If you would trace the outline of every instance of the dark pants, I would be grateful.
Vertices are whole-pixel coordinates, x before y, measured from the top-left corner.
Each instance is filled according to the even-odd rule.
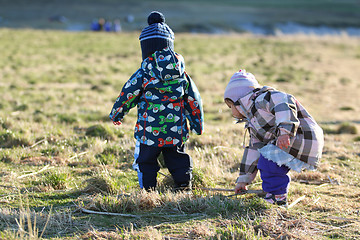
[[[190,186],[190,182],[192,178],[192,169],[193,165],[191,157],[184,151],[184,145],[177,147],[154,147],[143,144],[138,143],[137,141],[134,155],[135,159],[133,166],[134,170],[138,171],[138,177],[140,188],[143,188],[147,190],[155,188],[157,183],[156,176],[157,178],[157,173],[160,169],[157,159],[161,152],[163,155],[165,164],[172,176],[175,183],[175,187],[186,187]]]
[[[261,155],[260,156],[257,167],[260,171],[260,175],[263,182],[262,183],[262,187],[264,191],[272,194],[277,195],[284,194],[288,192],[288,187],[290,182],[290,178],[288,174],[288,173],[290,169],[286,166],[278,166],[276,163],[269,160]]]

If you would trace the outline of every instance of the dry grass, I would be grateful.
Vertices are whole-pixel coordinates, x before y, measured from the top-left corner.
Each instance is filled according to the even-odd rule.
[[[2,235],[3,239],[41,239],[49,234],[53,234],[55,233],[61,235],[67,232],[66,230],[72,223],[71,211],[63,212],[52,211],[52,208],[51,208],[44,212],[38,212],[29,208],[29,203],[27,202],[18,209],[19,210],[8,208],[1,208],[0,214],[0,218],[2,222],[0,226],[7,226],[7,231],[3,232]],[[18,198],[22,199],[21,194]],[[24,200],[26,201],[29,199],[25,198]]]
[[[160,186],[157,192],[139,192],[136,173],[131,169],[134,147],[133,130],[136,117],[136,110],[130,112],[121,127],[114,127],[106,118],[122,85],[139,65],[138,33],[129,33],[121,35],[85,33],[73,33],[1,29],[0,34],[4,48],[0,60],[0,79],[0,92],[4,98],[0,105],[0,138],[2,146],[0,150],[0,234],[2,238],[19,239],[17,221],[23,212],[31,217],[32,228],[30,232],[25,218],[25,235],[33,234],[35,228],[39,238],[48,216],[49,220],[43,238],[94,239],[168,239],[175,238],[194,239],[198,238],[217,239],[355,239],[359,236],[360,164],[358,132],[339,131],[340,127],[349,125],[359,130],[359,108],[357,96],[359,91],[360,42],[359,38],[300,36],[255,37],[248,35],[217,36],[176,34],[176,49],[185,56],[187,70],[197,84],[204,100],[205,120],[205,133],[201,136],[191,136],[187,150],[194,160],[194,191],[190,194],[169,192],[171,181],[162,175],[158,176]],[[290,187],[289,202],[303,199],[288,210],[270,207],[255,195],[225,197],[230,192],[203,192],[198,187],[233,188],[243,150],[243,125],[234,125],[229,112],[221,97],[229,77],[241,66],[256,75],[261,84],[272,86],[295,95],[326,130],[323,157],[317,172],[291,173],[293,180]],[[140,217],[121,217],[82,213],[80,208],[111,213],[132,214]],[[29,209],[21,209],[20,195],[24,199],[28,197]],[[261,189],[261,181],[258,176],[250,189]],[[166,169],[160,169],[162,173],[169,175]],[[54,209],[50,215],[50,205]]]
[[[106,194],[110,193],[114,191],[112,187],[106,180],[106,179],[98,177],[93,177],[95,178],[90,178],[85,180],[84,184],[87,185],[83,188],[85,189],[80,190],[81,192],[89,194],[100,193]]]

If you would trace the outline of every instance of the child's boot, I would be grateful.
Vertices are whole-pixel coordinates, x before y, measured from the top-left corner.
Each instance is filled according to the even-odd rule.
[[[175,183],[174,190],[176,192],[182,191],[185,192],[190,192],[192,188],[191,182],[187,182],[189,183],[185,183],[179,184]]]
[[[287,196],[286,192],[285,194],[276,195],[269,193],[267,193],[264,199],[266,201],[272,204],[275,204],[280,206],[287,207]]]

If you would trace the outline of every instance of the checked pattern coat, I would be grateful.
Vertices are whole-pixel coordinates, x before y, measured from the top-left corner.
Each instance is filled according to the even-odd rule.
[[[245,128],[249,129],[250,137],[249,146],[246,146],[240,167],[240,176],[236,182],[251,182],[257,169],[257,162],[260,155],[259,150],[263,147],[270,144],[276,145],[276,140],[278,136],[285,134],[290,135],[290,146],[281,150],[277,148],[278,151],[283,151],[294,160],[303,166],[312,169],[316,167],[322,154],[324,139],[322,130],[313,118],[300,103],[295,97],[270,87],[265,86],[254,90],[242,98],[235,102],[236,107],[246,118],[246,123]],[[269,159],[276,163],[278,159]]]
[[[169,48],[165,48],[164,50],[156,52],[142,62],[141,66],[130,78],[124,85],[120,94],[116,100],[109,116],[112,121],[116,124],[120,124],[122,120],[132,107],[137,106],[138,114],[137,122],[135,127],[134,136],[140,143],[150,146],[163,147],[168,147],[181,146],[189,137],[189,131],[188,122],[190,125],[190,130],[197,134],[202,134],[204,121],[203,116],[202,101],[196,85],[185,71],[185,64],[182,56],[174,52]]]

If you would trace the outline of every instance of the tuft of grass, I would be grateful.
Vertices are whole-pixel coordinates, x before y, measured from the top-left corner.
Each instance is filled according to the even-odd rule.
[[[259,235],[258,233],[257,235],[257,228],[255,228],[250,224],[243,220],[244,221],[233,221],[228,224],[227,224],[225,228],[218,228],[216,231],[216,239],[226,240],[227,239],[258,239]]]
[[[98,124],[91,126],[88,128],[87,129],[85,134],[87,135],[85,136],[98,137],[109,140],[113,140],[114,138],[114,134],[112,130],[107,126],[101,125],[102,124]]]
[[[53,189],[58,190],[65,189],[69,178],[67,173],[55,171],[48,171],[43,175],[43,179],[41,182],[43,185],[52,187]]]
[[[69,124],[77,123],[78,122],[78,118],[74,115],[66,114],[58,114],[57,117],[59,121],[59,122]]]
[[[28,110],[29,106],[26,104],[17,104],[13,107],[14,111],[24,111]]]
[[[357,134],[357,129],[356,125],[351,124],[347,122],[343,123],[338,127],[337,133],[340,134]]]
[[[120,146],[114,145],[107,145],[103,151],[95,156],[101,164],[109,165],[110,164],[116,165],[117,163],[126,162],[133,158],[133,154],[132,151],[127,150]]]
[[[113,193],[115,190],[109,180],[104,177],[100,176],[96,176],[85,180],[83,184],[86,186],[84,188],[80,190],[80,192],[90,194],[99,193],[106,194]]]
[[[118,228],[114,231],[100,231],[95,229],[91,230],[84,234],[80,236],[78,236],[78,239],[84,240],[101,239],[106,239],[121,240],[125,239],[128,240],[147,239],[156,240],[160,240],[164,239],[164,236],[160,231],[153,227],[149,226],[145,227],[145,229],[144,230],[140,230],[134,229],[134,225],[130,225],[130,227],[128,228]]]
[[[4,148],[25,147],[30,145],[29,141],[21,137],[16,133],[9,129],[5,129],[7,130],[0,130],[0,147],[3,148]]]
[[[58,156],[60,152],[60,150],[59,149],[52,146],[41,150],[41,153],[46,156]]]
[[[344,77],[340,78],[340,83],[346,85],[352,82],[352,80],[348,78]]]
[[[193,170],[193,175],[192,184],[193,188],[203,188],[212,187],[214,186],[214,182],[213,181],[209,176],[205,174],[205,172],[200,169],[195,167]]]
[[[8,122],[4,119],[0,117],[0,126],[1,128],[7,130],[5,129],[9,129],[11,125],[10,124],[9,122]]]
[[[359,142],[360,140],[360,136],[358,136],[353,139],[355,142]]]
[[[322,128],[325,134],[357,134],[357,128],[355,124],[352,124],[348,122],[344,122],[337,126],[326,126],[328,125],[322,126]]]
[[[8,227],[8,229],[0,233],[0,239],[8,239],[19,240],[17,239],[34,240],[47,238],[51,235],[58,234],[59,237],[61,232],[72,224],[70,211],[54,211],[52,206],[45,207],[39,212],[30,208],[29,196],[20,194],[17,198],[21,204],[18,209],[3,207],[0,210],[0,228]]]
[[[204,173],[204,171],[199,168],[193,168],[192,175],[192,179],[191,184],[192,182],[192,188],[198,193],[202,193],[201,188],[213,187],[214,185],[213,180]],[[173,188],[174,186],[174,181],[171,175],[165,175],[158,187],[159,191],[163,191],[169,188]]]
[[[116,164],[117,160],[118,160],[116,156],[112,154],[97,154],[96,157],[98,160],[100,164],[108,165],[111,164]]]
[[[328,178],[327,177],[325,174],[324,174],[318,171],[303,171],[300,173],[294,173],[291,178],[295,181],[303,180],[310,181],[322,181]]]
[[[322,129],[325,134],[338,134],[338,129],[336,129],[333,127],[326,126],[322,126]]]
[[[354,111],[354,108],[349,106],[343,106],[345,107],[340,107],[339,110],[344,111]]]

